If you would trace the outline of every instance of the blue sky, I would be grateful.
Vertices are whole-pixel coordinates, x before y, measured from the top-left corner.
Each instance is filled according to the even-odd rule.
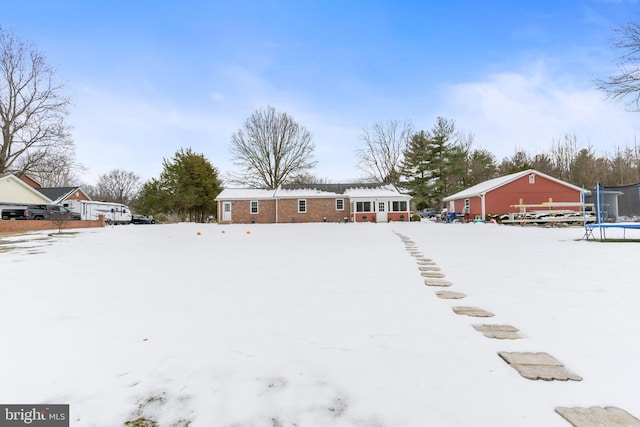
[[[234,168],[229,155],[229,138],[255,110],[270,105],[291,115],[314,134],[318,164],[313,173],[332,182],[353,181],[362,175],[355,167],[362,129],[378,121],[410,120],[416,130],[430,130],[438,116],[455,120],[458,129],[474,135],[474,147],[490,150],[500,160],[523,148],[532,154],[548,152],[553,142],[573,133],[582,147],[592,146],[598,155],[613,152],[616,147],[634,146],[640,114],[627,112],[622,105],[605,100],[592,81],[615,72],[616,53],[610,46],[614,28],[630,20],[639,20],[640,6],[634,1],[615,0],[495,1],[224,1],[133,1],[28,0],[3,4],[0,25],[23,39],[34,42],[58,71],[75,103],[70,116],[78,160],[89,169],[83,180],[92,185],[98,176],[116,168],[136,172],[144,180],[160,175],[163,160],[186,146],[204,155],[224,174]]]

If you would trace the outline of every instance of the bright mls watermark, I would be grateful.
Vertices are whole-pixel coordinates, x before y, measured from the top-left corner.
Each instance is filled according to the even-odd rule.
[[[34,426],[35,427],[69,427],[69,404],[63,404],[39,405],[25,404],[0,404],[0,427]]]

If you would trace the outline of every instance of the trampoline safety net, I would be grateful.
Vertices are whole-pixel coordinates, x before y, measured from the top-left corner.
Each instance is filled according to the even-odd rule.
[[[596,214],[599,223],[612,222],[640,222],[640,183],[636,184],[621,186],[604,186],[598,183],[596,188],[591,190],[585,196],[585,203],[593,203]]]

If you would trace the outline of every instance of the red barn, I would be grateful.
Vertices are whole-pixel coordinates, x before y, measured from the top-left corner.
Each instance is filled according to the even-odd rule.
[[[539,204],[551,201],[556,202],[581,203],[581,188],[532,169],[519,172],[486,181],[466,189],[443,199],[448,210],[452,212],[466,212],[472,218],[478,216],[484,219],[489,215],[501,215],[519,211],[511,205],[526,204]]]

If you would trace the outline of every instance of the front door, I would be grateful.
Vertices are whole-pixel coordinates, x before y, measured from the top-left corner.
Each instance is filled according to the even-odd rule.
[[[382,201],[378,201],[377,204],[377,208],[376,221],[379,222],[386,222],[388,221],[388,217],[386,207],[386,202]]]
[[[230,222],[231,220],[231,202],[223,202],[223,207],[222,220],[225,222]]]

